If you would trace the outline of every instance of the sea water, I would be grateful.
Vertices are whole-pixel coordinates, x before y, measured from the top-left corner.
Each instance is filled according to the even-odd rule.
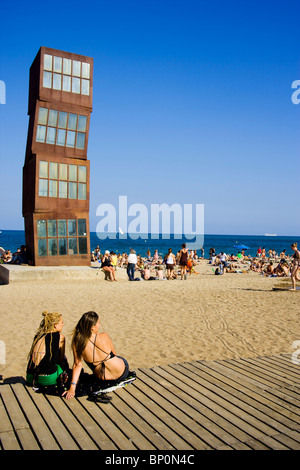
[[[239,250],[233,246],[242,243],[250,248],[245,252],[251,256],[255,256],[258,248],[265,248],[266,252],[271,249],[276,251],[279,255],[285,248],[287,254],[293,254],[290,245],[296,241],[300,247],[300,237],[286,236],[243,235],[220,235],[208,234],[204,236],[204,257],[208,259],[210,248],[214,247],[217,254],[223,252],[229,254],[236,254]],[[120,234],[115,234],[115,238],[107,238],[103,240],[99,239],[96,232],[90,232],[91,251],[99,245],[102,254],[106,250],[122,253],[124,252],[128,254],[131,248],[135,249],[136,253],[146,257],[147,250],[150,250],[152,257],[156,248],[161,255],[167,254],[169,247],[175,253],[181,249],[182,242],[186,244],[189,248],[189,240],[185,238],[175,238],[174,234],[164,239],[160,233],[158,238],[152,238],[151,234],[142,235],[141,238],[134,239],[128,234],[126,239],[121,239]],[[20,246],[25,244],[25,232],[16,230],[2,230],[0,233],[0,246],[6,250],[9,249],[14,253]],[[201,254],[200,247],[197,254]]]

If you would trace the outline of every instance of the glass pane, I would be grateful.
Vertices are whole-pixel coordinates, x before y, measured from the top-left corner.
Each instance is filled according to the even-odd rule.
[[[90,77],[90,64],[88,63],[82,62],[82,77],[86,79],[89,79]]]
[[[72,92],[75,93],[80,94],[80,78],[76,78],[72,77]]]
[[[40,237],[46,237],[46,220],[37,220],[37,236]]]
[[[85,237],[80,237],[79,239],[78,237],[79,253],[80,254],[87,254],[87,238]]]
[[[56,132],[56,128],[48,127],[47,130],[47,134],[46,143],[55,145]]]
[[[47,125],[48,108],[39,108],[38,123],[39,124]]]
[[[63,75],[63,91],[70,92],[71,90],[71,77],[69,76]]]
[[[59,74],[55,74],[54,72],[53,77],[53,89],[57,90],[61,90],[61,75]]]
[[[48,126],[56,127],[57,125],[57,123],[58,111],[50,109],[49,112]]]
[[[72,75],[78,77],[80,77],[81,73],[81,62],[79,61],[73,60],[73,68]]]
[[[52,73],[50,72],[45,72],[44,70],[43,75],[43,87],[47,88],[51,88],[52,86]]]
[[[56,224],[56,220],[49,220],[47,221],[48,231],[48,237],[56,237],[57,235]]]
[[[52,162],[50,162],[49,165],[49,178],[54,179],[58,179],[58,163]]]
[[[76,148],[80,149],[84,149],[85,145],[85,133],[82,133],[78,132],[77,135]]]
[[[71,255],[76,255],[77,253],[77,238],[71,238],[67,241],[69,242],[69,247],[68,254]]]
[[[77,183],[71,183],[70,181],[69,186],[69,199],[77,199]]]
[[[68,222],[68,236],[75,236],[77,235],[76,228],[76,219],[69,219]]]
[[[53,61],[53,68],[54,72],[58,72],[61,73],[62,71],[62,59],[63,58],[54,56]]]
[[[74,147],[75,145],[75,138],[76,132],[72,131],[68,131],[67,133],[67,137],[66,146],[69,147]]]
[[[44,54],[44,70],[52,71],[52,55]]]
[[[58,254],[57,249],[57,239],[55,238],[51,239],[48,239],[48,250],[49,256],[56,256]]]
[[[86,182],[87,172],[87,168],[88,167],[84,166],[79,165],[78,168],[78,181],[82,182]]]
[[[56,140],[57,145],[64,146],[65,144],[66,131],[63,129],[57,129],[57,142]]]
[[[60,219],[57,221],[58,229],[58,236],[67,236],[66,221],[65,219]]]
[[[47,256],[47,240],[45,239],[38,239],[38,256]]]
[[[79,115],[78,118],[78,131],[83,132],[87,131],[86,130],[87,117],[82,115]]]
[[[36,142],[45,142],[46,130],[46,128],[47,127],[38,125],[37,128]]]
[[[86,235],[86,219],[78,219],[78,235],[81,236]]]
[[[71,59],[68,59],[64,58],[63,61],[63,73],[69,75],[71,75]]]
[[[59,198],[67,198],[67,182],[63,181],[59,181]]]
[[[69,181],[77,181],[77,165],[69,165]]]
[[[48,180],[40,179],[39,180],[39,196],[46,197],[48,196]]]
[[[59,245],[59,255],[66,255],[67,253],[67,239],[65,238],[60,238],[58,239]]]
[[[39,177],[44,178],[48,178],[48,162],[46,161],[40,161],[39,164]]]
[[[86,184],[84,183],[79,183],[78,186],[78,199],[81,200],[86,200]]]
[[[67,125],[67,119],[68,113],[60,111],[59,116],[58,127],[65,129],[66,129]]]
[[[71,114],[70,112],[69,116],[68,129],[73,130],[77,131],[76,130],[77,126],[77,115],[75,114]]]
[[[49,180],[49,197],[57,197],[58,187],[58,182],[54,180]]]
[[[60,163],[59,166],[59,179],[62,180],[67,180],[67,171],[68,169],[67,164]]]
[[[89,82],[90,84],[89,80],[83,79],[82,80],[82,89],[81,93],[84,95],[89,95]]]

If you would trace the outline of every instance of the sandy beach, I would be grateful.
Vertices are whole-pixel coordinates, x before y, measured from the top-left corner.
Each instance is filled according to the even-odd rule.
[[[300,338],[299,309],[300,292],[272,291],[274,286],[285,283],[290,288],[290,279],[265,278],[256,273],[228,273],[223,276],[215,276],[206,260],[197,267],[199,274],[193,274],[186,280],[129,282],[119,268],[117,272],[118,282],[106,282],[102,275],[88,280],[50,280],[18,282],[0,286],[1,294],[0,321],[1,326],[0,339],[5,345],[5,364],[0,364],[0,375],[3,381],[12,381],[16,377],[25,377],[28,353],[34,335],[42,318],[41,313],[45,310],[62,312],[64,323],[63,333],[67,341],[66,356],[72,365],[70,345],[72,330],[82,314],[89,310],[94,310],[100,315],[102,331],[107,331],[113,340],[117,353],[128,359],[131,369],[195,360],[216,360],[230,358],[278,355],[282,353],[293,353],[292,343]]]

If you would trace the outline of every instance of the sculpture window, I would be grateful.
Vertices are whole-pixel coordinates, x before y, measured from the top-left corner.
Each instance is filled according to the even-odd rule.
[[[85,62],[44,54],[43,65],[43,87],[68,92],[89,96],[90,92],[90,63]]]
[[[86,200],[87,196],[86,183],[87,185],[87,167],[83,165],[70,164],[44,161],[39,161],[39,196],[44,197],[67,199],[67,198],[72,199]]]
[[[37,220],[38,253],[38,256],[76,255],[87,254],[87,244],[86,219],[51,219],[47,220]]]
[[[80,149],[85,149],[85,143],[87,124],[87,116],[44,108],[40,107],[39,109],[37,125],[36,142],[73,148]]]

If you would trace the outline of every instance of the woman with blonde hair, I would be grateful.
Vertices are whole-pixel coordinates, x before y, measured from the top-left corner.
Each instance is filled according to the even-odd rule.
[[[63,316],[59,313],[51,313],[45,310],[42,314],[43,318],[36,333],[28,356],[28,362],[26,379],[29,384],[35,386],[46,386],[60,384],[67,380],[67,374],[63,372],[67,371],[67,361],[65,357],[65,338],[61,333],[63,326]]]
[[[300,281],[300,276],[298,276],[298,271],[300,268],[300,252],[298,249],[297,244],[296,242],[291,245],[292,250],[294,251],[293,260],[291,268],[291,274],[292,286],[291,290],[296,290],[296,280],[299,281]]]
[[[106,332],[99,333],[100,321],[98,314],[92,310],[82,315],[74,330],[72,341],[72,346],[74,358],[74,362],[72,370],[72,377],[69,390],[63,394],[68,400],[75,396],[76,389],[82,369],[83,360],[92,371],[98,385],[98,389],[110,391],[120,384],[129,381],[133,381],[129,377],[135,376],[135,373],[130,373],[128,363],[124,358],[117,356],[111,339]]]

